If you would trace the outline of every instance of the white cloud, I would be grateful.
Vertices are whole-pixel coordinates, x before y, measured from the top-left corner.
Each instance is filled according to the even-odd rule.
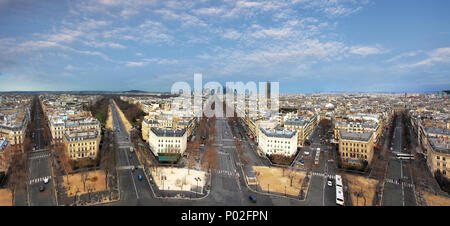
[[[193,10],[194,13],[200,15],[206,15],[210,16],[215,15],[219,15],[223,13],[224,11],[224,9],[222,8],[217,8],[211,7],[213,8],[201,8]]]
[[[253,37],[258,38],[264,38],[268,37],[279,38],[283,38],[291,35],[292,33],[292,32],[291,28],[287,28],[289,27],[285,28],[272,28],[259,30],[252,34]]]
[[[400,54],[393,57],[385,61],[389,63],[400,60],[401,59],[409,57],[413,57],[417,55],[420,51],[412,51],[414,52],[409,52]]]
[[[124,64],[128,67],[139,67],[144,66],[146,62],[135,62],[129,61],[131,62],[126,62],[126,64]]]
[[[359,55],[364,56],[378,54],[382,54],[388,52],[388,51],[380,47],[376,46],[354,46],[350,48],[350,53]]]
[[[70,64],[65,67],[63,68],[66,70],[74,70],[75,68],[71,65]]]
[[[222,37],[228,39],[234,40],[239,39],[242,35],[241,33],[235,30],[231,29],[227,29],[223,34],[222,32]]]
[[[403,68],[408,68],[425,67],[443,63],[450,63],[450,47],[446,47],[442,48],[438,48],[431,51],[427,53],[428,57],[427,58],[417,62],[408,64],[403,64],[398,67]]]

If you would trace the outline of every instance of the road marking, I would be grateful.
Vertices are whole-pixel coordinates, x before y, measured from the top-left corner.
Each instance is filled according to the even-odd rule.
[[[314,176],[327,177],[328,177],[332,179],[335,179],[335,175],[330,175],[323,173],[319,172],[315,172],[313,171],[310,173]]]
[[[50,153],[46,153],[48,154],[43,154],[30,157],[30,160],[38,159],[43,158],[49,157],[50,155]]]
[[[229,153],[227,152],[218,151],[219,154],[224,155],[229,155]]]
[[[28,184],[29,182],[29,186],[30,185],[41,182],[42,180],[43,182],[45,178],[51,179],[51,176],[45,176],[47,177],[42,177],[36,178],[29,180]]]
[[[120,166],[115,168],[118,170],[132,170],[130,169],[134,168],[136,167],[133,165],[129,165],[127,166]],[[145,168],[141,165],[136,166],[140,169],[141,169]]]
[[[400,185],[410,188],[415,188],[415,185],[411,183],[405,182],[403,182],[399,183],[398,180],[395,180],[390,178],[386,178],[385,181],[387,183],[395,184],[396,185]]]

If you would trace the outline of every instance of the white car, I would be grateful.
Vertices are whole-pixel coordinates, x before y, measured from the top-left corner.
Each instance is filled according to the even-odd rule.
[[[331,187],[333,186],[333,184],[331,180],[328,180],[327,185]]]
[[[43,180],[44,184],[47,184],[49,182],[49,178],[47,177],[46,176]]]
[[[305,150],[304,155],[309,155],[309,153],[310,152],[306,151]]]

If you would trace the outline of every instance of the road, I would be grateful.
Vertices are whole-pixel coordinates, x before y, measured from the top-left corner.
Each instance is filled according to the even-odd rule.
[[[41,119],[40,117],[42,109],[39,104],[39,101],[37,100],[34,107],[35,111],[34,120],[30,123],[35,123],[32,138],[33,144],[37,146],[35,151],[29,150],[24,150],[29,153],[29,180],[27,181],[28,187],[28,204],[31,206],[56,206],[55,190],[54,189],[52,174],[51,170],[52,170],[50,158],[50,151],[44,149],[44,138],[42,132],[43,128],[41,126]],[[46,184],[43,183],[44,178],[50,178],[48,183]],[[38,191],[40,186],[44,186],[45,190],[42,192]]]
[[[384,187],[382,205],[391,206],[415,206],[416,202],[414,192],[410,169],[410,164],[409,160],[399,160],[394,157],[389,160],[387,169],[385,182]],[[403,152],[403,146],[405,139],[402,126],[407,126],[402,124],[402,117],[403,116],[399,115],[396,122],[392,144],[393,152]]]
[[[304,201],[293,200],[280,197],[269,196],[253,192],[246,187],[242,171],[237,163],[238,157],[234,147],[233,136],[225,118],[216,118],[216,124],[217,134],[215,140],[215,144],[218,155],[218,170],[212,173],[211,190],[209,195],[204,198],[198,200],[182,199],[155,198],[146,181],[139,182],[136,178],[130,176],[129,171],[119,172],[121,200],[107,205],[151,206],[173,205],[192,206],[264,206],[281,205],[285,206],[298,205],[306,205]],[[113,111],[114,127],[120,126],[120,132],[116,133],[119,145],[120,144],[125,153],[127,144],[125,130],[116,112],[115,107]],[[123,166],[128,164],[127,155],[124,154],[119,157],[119,164]],[[254,204],[248,198],[251,193],[258,201]],[[137,163],[134,153],[130,159],[130,164]]]
[[[140,165],[135,152],[130,152],[131,143],[129,133],[127,132],[123,122],[122,121],[112,100],[110,100],[110,105],[111,105],[115,138],[118,145],[119,146],[117,156],[117,168],[119,180],[119,185],[121,200],[135,200],[152,198],[151,189],[142,169],[140,168],[132,172],[130,168]],[[140,173],[143,177],[142,182],[137,178]]]
[[[328,175],[333,180],[336,172],[335,154],[332,146],[322,143],[319,134],[320,127],[317,127],[314,131],[310,138],[311,142],[312,141],[310,146],[306,146],[302,148],[298,157],[299,157],[294,164],[298,164],[299,159],[303,157],[305,161],[305,165],[308,171],[312,171],[312,175],[308,195],[306,200],[310,205],[329,206],[336,206],[336,192],[334,180],[333,181],[333,186],[328,186],[327,181]],[[320,148],[319,164],[315,165],[314,162],[315,156],[317,152],[317,148]],[[310,152],[308,156],[302,155],[306,151]]]

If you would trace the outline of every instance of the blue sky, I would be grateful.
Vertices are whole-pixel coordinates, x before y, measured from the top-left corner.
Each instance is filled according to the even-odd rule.
[[[148,91],[169,91],[173,82],[182,81],[192,83],[194,73],[202,73],[204,82],[251,81],[279,81],[281,93],[303,93],[336,91],[389,92],[413,92],[436,91],[450,88],[450,5],[450,1],[394,0],[274,0],[262,1],[200,0],[194,1],[144,0],[40,1],[16,0],[0,0],[0,91],[69,90],[102,90],[111,91],[137,89]]]

